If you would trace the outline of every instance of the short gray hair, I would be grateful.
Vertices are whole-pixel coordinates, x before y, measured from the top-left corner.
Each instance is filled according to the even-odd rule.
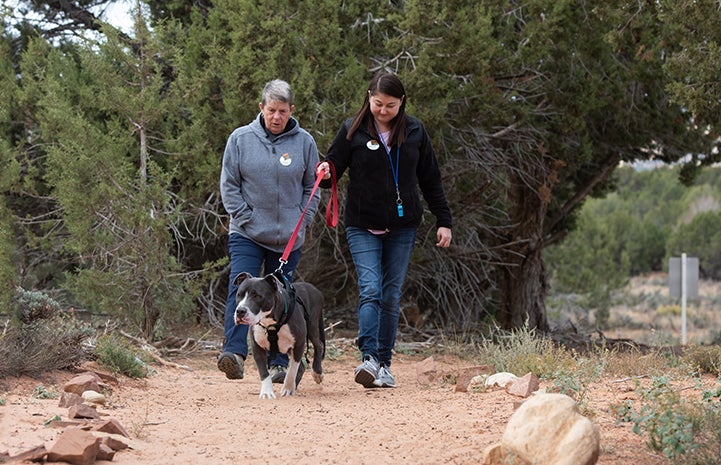
[[[293,94],[289,85],[285,80],[276,79],[266,83],[261,95],[261,103],[265,105],[268,101],[278,101],[288,103],[289,105],[293,105]]]

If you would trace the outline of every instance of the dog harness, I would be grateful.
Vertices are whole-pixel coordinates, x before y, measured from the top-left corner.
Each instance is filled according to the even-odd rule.
[[[279,351],[278,341],[279,341],[278,333],[281,329],[290,319],[294,311],[296,302],[303,306],[304,316],[307,325],[309,318],[308,311],[301,299],[296,296],[295,289],[290,281],[284,276],[280,270],[276,270],[273,274],[279,281],[283,283],[283,289],[281,292],[283,303],[283,312],[278,322],[266,326],[262,326],[266,331],[268,340],[270,347],[270,359],[273,360]]]
[[[295,294],[295,290],[291,282],[277,269],[273,274],[283,285],[283,289],[281,292],[283,303],[283,312],[278,321],[263,328],[266,330],[270,347],[270,360],[274,359],[279,352],[278,339],[279,341],[278,333],[282,327],[288,322],[295,308],[295,303],[297,299]]]

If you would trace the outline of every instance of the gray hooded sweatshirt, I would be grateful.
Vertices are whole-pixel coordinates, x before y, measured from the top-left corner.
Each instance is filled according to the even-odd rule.
[[[310,134],[299,126],[294,118],[290,119],[285,132],[275,136],[269,135],[261,124],[260,115],[248,125],[235,129],[229,137],[224,151],[220,181],[220,191],[223,204],[230,217],[229,234],[239,234],[272,251],[283,252],[310,197],[316,178],[315,169],[319,159],[316,143]],[[311,223],[319,204],[320,194],[317,190],[310,203],[294,245],[294,251],[303,245],[307,228]]]

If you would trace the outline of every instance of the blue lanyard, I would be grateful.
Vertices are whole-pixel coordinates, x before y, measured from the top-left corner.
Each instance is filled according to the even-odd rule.
[[[391,151],[383,137],[377,125],[374,120],[375,126],[382,143],[385,151],[388,156],[390,165],[396,188],[397,198],[396,200],[398,216],[403,218],[403,213],[402,200],[400,196],[399,183],[399,172],[400,150],[400,144],[396,148],[396,163],[394,167],[392,158]]]

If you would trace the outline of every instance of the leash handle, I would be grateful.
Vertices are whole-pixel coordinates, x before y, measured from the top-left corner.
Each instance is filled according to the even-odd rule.
[[[337,184],[336,173],[335,169],[334,164],[329,162],[328,165],[330,169],[331,179],[331,194],[328,203],[326,211],[326,223],[329,227],[333,228],[337,226],[338,220],[338,205]]]

